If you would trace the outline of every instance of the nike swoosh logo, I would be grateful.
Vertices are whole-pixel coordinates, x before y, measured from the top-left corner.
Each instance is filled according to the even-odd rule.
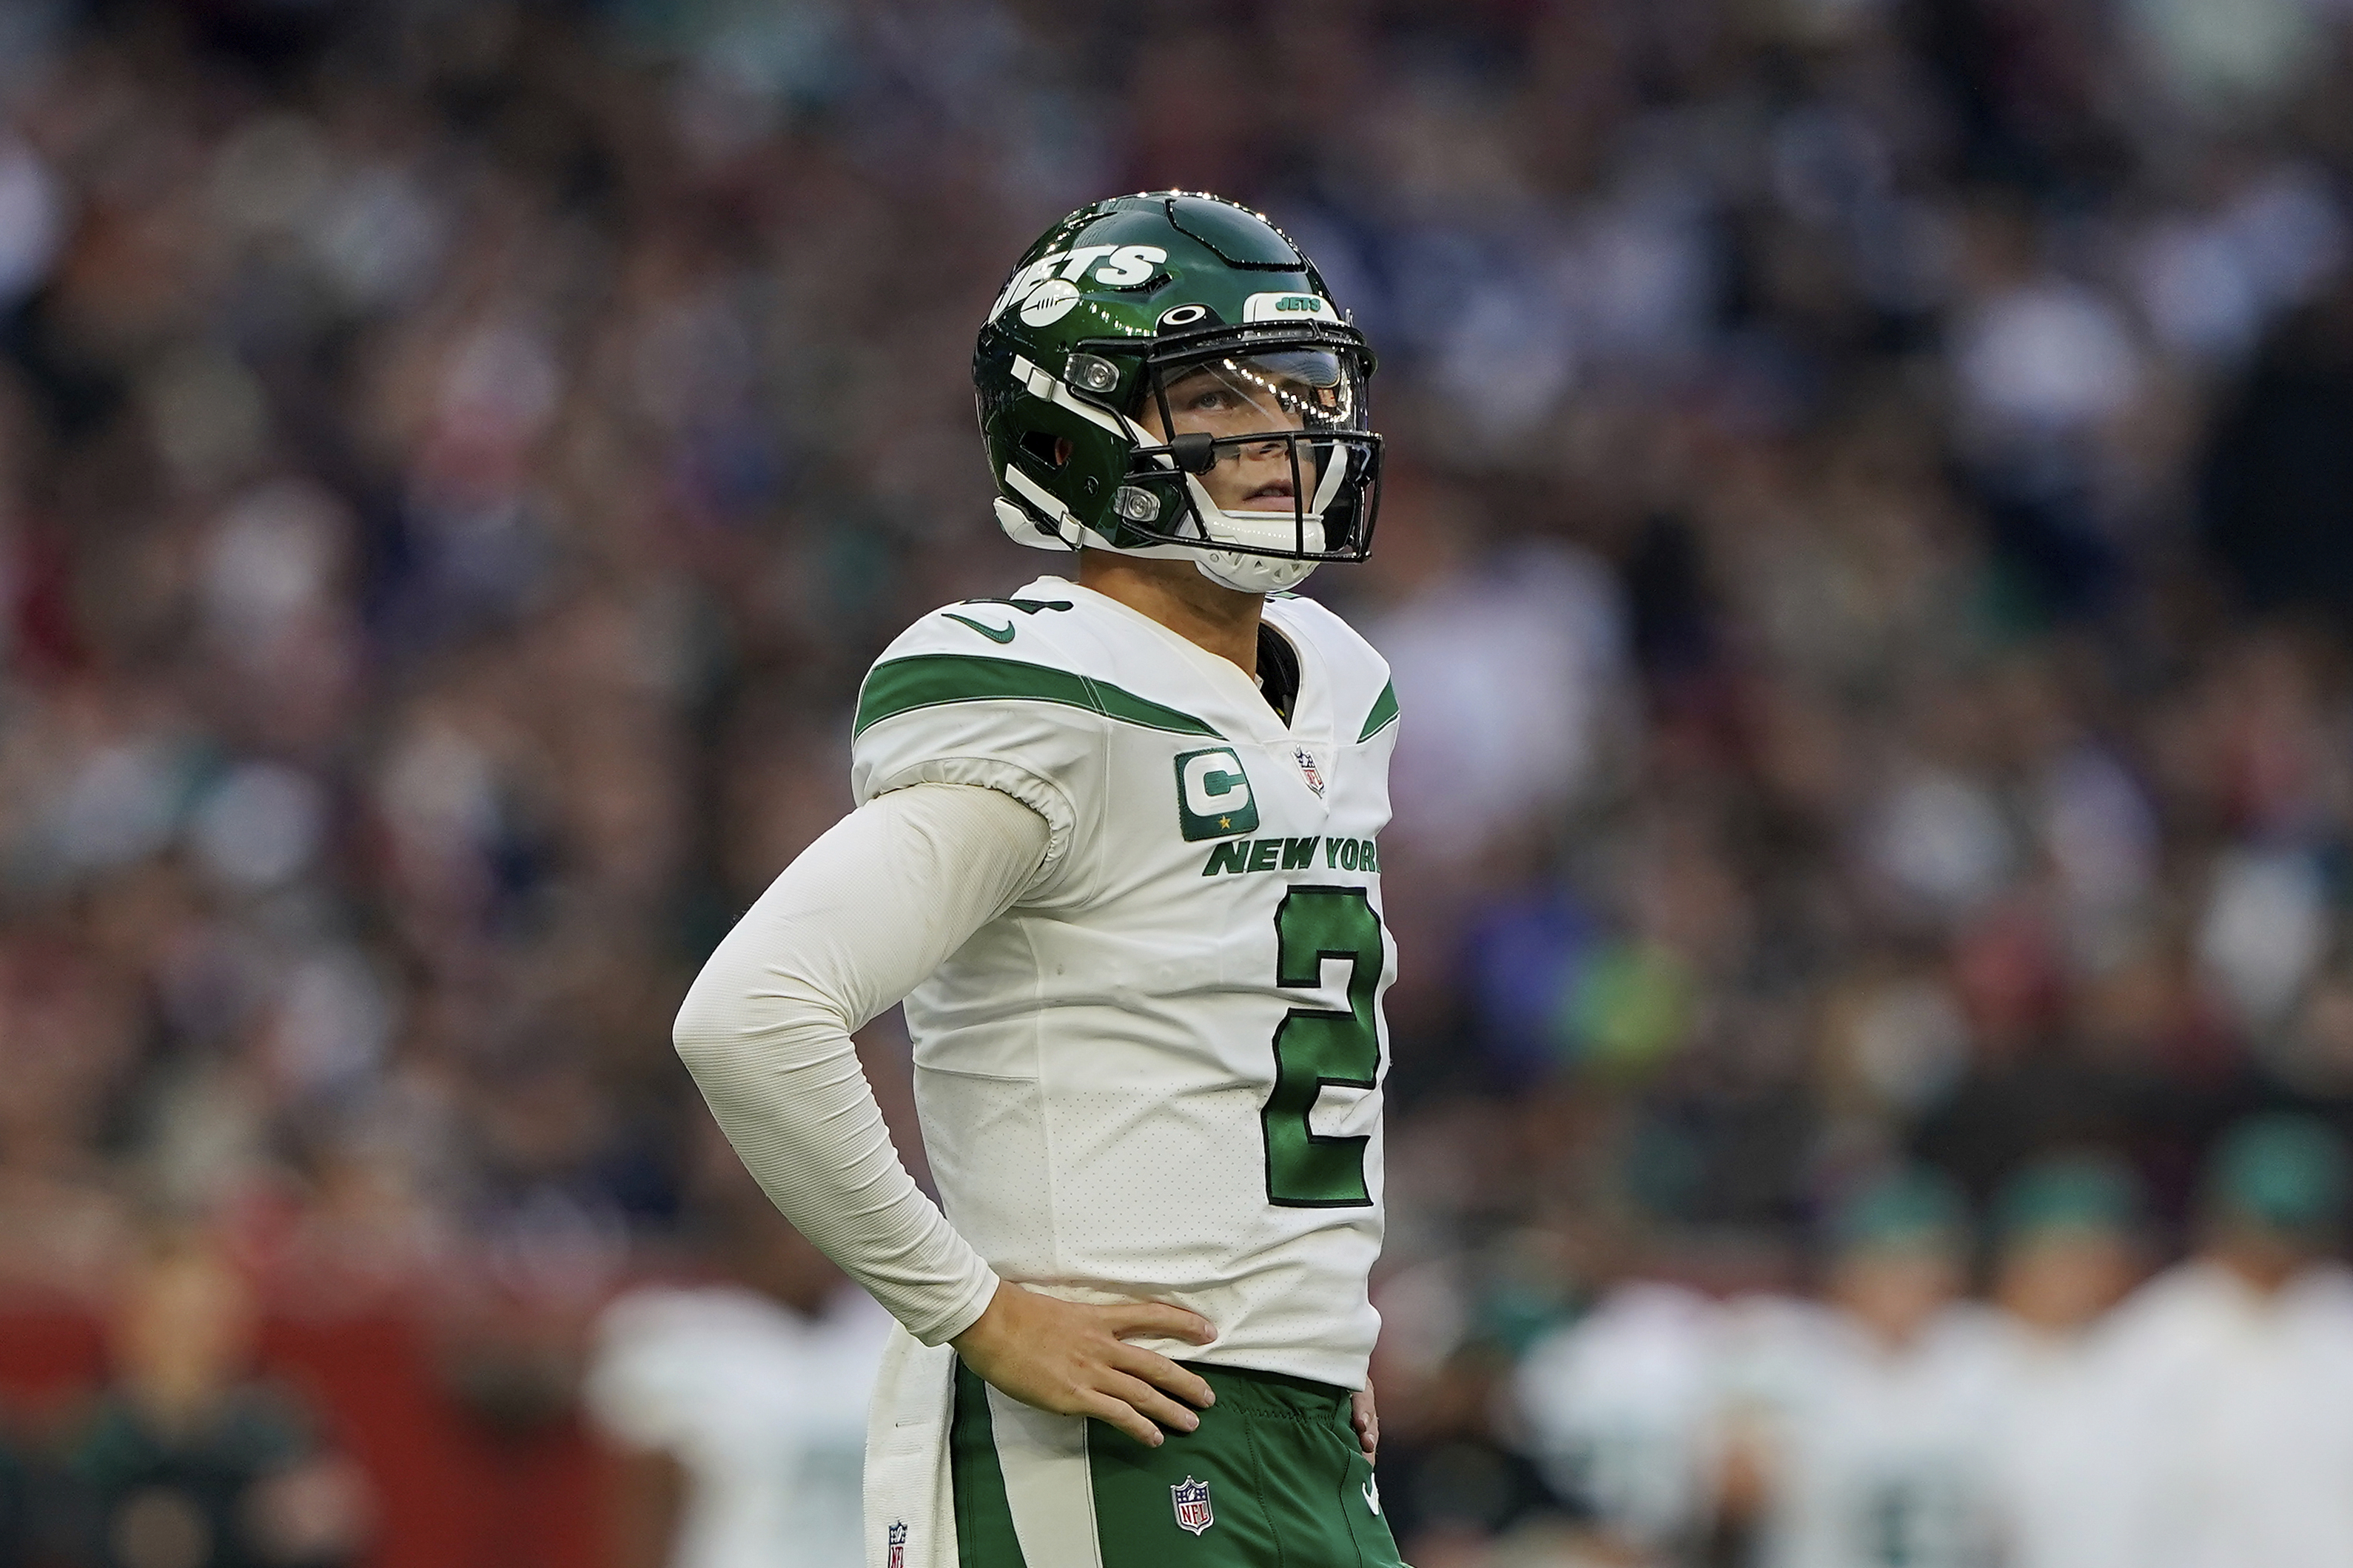
[[[997,643],[1008,644],[1014,639],[1016,629],[1011,624],[1001,629],[991,627],[961,616],[947,612],[942,612],[945,617],[964,625]]]
[[[1381,1510],[1377,1480],[1366,1482],[1362,1489],[1362,1494],[1368,1508],[1374,1515],[1378,1516]]]

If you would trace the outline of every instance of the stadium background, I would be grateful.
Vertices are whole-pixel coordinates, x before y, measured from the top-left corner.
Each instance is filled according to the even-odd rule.
[[[846,715],[865,663],[912,616],[1050,566],[997,534],[971,419],[966,357],[979,314],[1025,242],[1082,199],[1166,184],[1231,194],[1286,225],[1374,339],[1391,473],[1373,561],[1314,581],[1392,658],[1405,716],[1384,866],[1399,945],[1383,1364],[1392,1454],[1457,1453],[1400,1522],[1448,1518],[1454,1552],[1543,1509],[1493,1387],[1531,1337],[1633,1268],[1723,1289],[1805,1286],[1825,1205],[1891,1160],[1926,1157],[1979,1197],[2036,1152],[2097,1146],[2136,1163],[2176,1245],[2203,1150],[2242,1112],[2296,1105],[2353,1127],[2353,772],[2344,615],[2353,596],[2353,110],[2342,0],[1402,0],[1376,5],[575,0],[5,0],[0,51],[0,1432],[30,1463],[69,1444],[124,1321],[207,1308],[139,1298],[140,1258],[177,1247],[227,1258],[260,1297],[260,1358],[357,1467],[368,1562],[392,1568],[555,1568],[600,1561],[599,1452],[575,1408],[587,1325],[626,1279],[693,1266],[710,1146],[667,1026],[696,961],[770,875],[846,805]],[[861,1043],[903,1129],[903,1044],[886,1021]]]

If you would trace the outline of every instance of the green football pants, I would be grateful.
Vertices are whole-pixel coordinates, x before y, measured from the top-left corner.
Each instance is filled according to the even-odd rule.
[[[959,1363],[952,1437],[953,1488],[962,1568],[1402,1568],[1374,1479],[1353,1432],[1347,1392],[1321,1383],[1266,1373],[1194,1365],[1218,1395],[1196,1433],[1168,1432],[1162,1447],[1150,1449],[1103,1422],[1039,1412],[1007,1397]]]

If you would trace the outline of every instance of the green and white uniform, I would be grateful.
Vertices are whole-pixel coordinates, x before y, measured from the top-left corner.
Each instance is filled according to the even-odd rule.
[[[1287,725],[1241,670],[1109,597],[1049,576],[1006,600],[965,602],[923,618],[890,646],[860,691],[852,777],[860,802],[915,783],[976,784],[1021,799],[1050,825],[1046,864],[1011,909],[985,926],[906,999],[924,1140],[949,1220],[1002,1277],[1082,1300],[1162,1300],[1197,1310],[1219,1331],[1209,1347],[1144,1342],[1171,1356],[1361,1388],[1378,1324],[1366,1286],[1381,1238],[1380,1083],[1388,1058],[1378,997],[1394,975],[1393,949],[1381,924],[1377,837],[1388,818],[1387,768],[1398,716],[1385,662],[1335,616],[1307,599],[1271,598],[1264,620],[1297,653],[1300,688]]]
[[[1094,1568],[1190,1562],[1394,1564],[1372,1479],[1345,1427],[1378,1326],[1366,1287],[1381,1237],[1381,994],[1395,969],[1380,911],[1378,849],[1396,710],[1384,661],[1327,611],[1278,593],[1266,603],[1260,663],[1282,669],[1282,714],[1241,670],[1113,600],[1050,576],[1006,599],[967,601],[923,618],[876,663],[860,692],[853,766],[859,806],[787,867],[710,957],[681,1007],[673,1038],[728,1137],[778,1209],[898,1319],[870,1419],[865,1494],[868,1568]],[[1153,192],[1092,204],[1058,223],[1022,256],[976,343],[973,382],[1000,526],[1023,545],[1189,561],[1205,578],[1246,595],[1293,586],[1321,562],[1363,559],[1377,519],[1381,440],[1366,422],[1373,354],[1305,257],[1262,216],[1198,193]],[[1111,1428],[958,1390],[953,1343],[1008,1279],[1076,1300],[1158,1300],[1193,1309],[1217,1331],[1208,1346],[1143,1342],[1234,1385],[1194,1433],[1142,1454]],[[915,1045],[917,1100],[944,1215],[905,1172],[858,1063],[850,1032],[902,996]],[[1156,1496],[1170,1507],[1155,1522],[1128,1516]],[[950,1465],[978,1443],[997,1466]],[[1159,1474],[1191,1455],[1201,1474]]]
[[[1170,1432],[1161,1447],[1147,1447],[1102,1425],[1041,1413],[1010,1399],[960,1366],[955,1377],[953,1489],[958,1568],[1402,1568],[1370,1466],[1357,1447],[1345,1394],[1327,1384],[1267,1373],[1199,1366],[1218,1396],[1195,1433]]]

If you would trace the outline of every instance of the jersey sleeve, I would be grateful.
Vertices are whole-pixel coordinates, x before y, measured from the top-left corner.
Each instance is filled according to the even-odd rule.
[[[1048,824],[1050,840],[1033,889],[1054,879],[1074,847],[1090,837],[1107,759],[1102,688],[1071,667],[1046,637],[1025,626],[1021,658],[973,651],[978,637],[956,624],[941,628],[919,622],[879,658],[861,687],[852,739],[853,796],[861,805],[881,795],[923,782],[976,785],[1001,792],[1036,811]]]

